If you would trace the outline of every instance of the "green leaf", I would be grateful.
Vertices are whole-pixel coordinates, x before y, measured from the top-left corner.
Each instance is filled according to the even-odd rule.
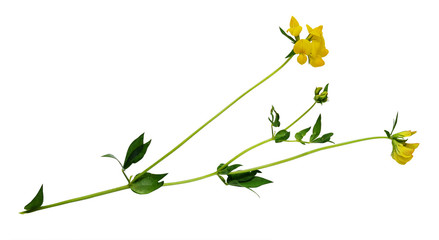
[[[227,185],[226,180],[223,178],[225,177],[223,177],[219,174],[217,174],[217,175],[224,184]]]
[[[261,173],[258,169],[253,171],[237,174],[232,174],[228,175],[227,182],[228,185],[236,186],[237,187],[254,188],[270,183],[272,183],[272,181],[259,177],[256,176],[257,173]]]
[[[110,154],[105,154],[107,155],[103,155],[100,157],[106,157],[115,159],[119,161],[114,155]]]
[[[279,127],[280,125],[280,120],[279,122],[280,117],[279,115],[276,111],[273,105],[270,112],[271,118],[272,119],[268,118],[268,119],[271,123],[273,127]]]
[[[218,174],[222,174],[226,175],[228,174],[237,168],[243,165],[239,164],[233,164],[235,165],[231,165],[224,168],[218,172]],[[222,162],[217,168],[217,170],[223,167],[224,165]]]
[[[255,177],[248,181],[243,182],[239,182],[239,184],[241,187],[252,188],[256,188],[263,185],[270,183],[272,183],[273,182],[269,180],[261,177],[255,176]]]
[[[38,192],[31,202],[28,203],[24,208],[24,209],[29,211],[37,209],[42,206],[44,198],[43,193],[43,186],[42,184]]]
[[[279,28],[280,30],[283,35],[289,39],[294,43],[296,42],[294,38],[290,36],[280,27]]]
[[[144,144],[143,142],[144,137],[144,133],[143,133],[131,143],[127,151],[125,161],[123,165],[123,169],[127,169],[128,168],[134,163],[136,163],[140,161],[144,156],[151,142],[151,140]]]
[[[227,180],[228,183],[235,180],[239,182],[243,182],[248,181],[255,177],[257,173],[262,173],[259,170],[256,170],[252,171],[243,173],[235,174],[229,174]]]
[[[163,174],[152,174],[147,172],[145,173],[136,175],[133,180],[130,184],[130,187],[133,192],[140,194],[147,194],[152,192],[163,186],[164,182],[163,181],[159,182],[159,181],[167,175],[167,173]]]
[[[115,159],[122,167],[123,169],[123,165],[122,164],[114,155],[110,154],[107,154],[100,157],[106,157]]]
[[[286,130],[280,130],[279,133],[278,131],[274,137],[275,142],[277,143],[282,142],[288,140],[288,139],[290,136],[290,132],[289,132]]]
[[[304,129],[296,133],[295,136],[296,140],[297,140],[303,144],[305,144],[302,140],[303,138],[311,128],[311,127]]]
[[[333,135],[333,133],[328,133],[326,134],[325,134],[319,138],[316,139],[311,142],[315,143],[323,143],[330,142],[330,139]]]
[[[321,131],[321,116],[320,114],[314,126],[313,127],[313,132],[311,136],[310,137],[310,142],[314,142],[312,141],[317,138],[319,135]]]

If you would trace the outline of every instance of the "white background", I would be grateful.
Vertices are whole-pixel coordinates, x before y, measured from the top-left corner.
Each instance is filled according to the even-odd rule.
[[[439,217],[437,135],[438,46],[437,11],[433,1],[324,1],[1,1],[0,9],[0,85],[1,239],[439,239]],[[329,54],[324,67],[301,66],[294,59],[275,76],[245,97],[158,166],[151,172],[169,174],[164,180],[170,182],[199,176],[214,171],[217,165],[270,135],[268,116],[271,105],[276,106],[285,127],[311,105],[314,88],[330,83],[330,102],[317,107],[293,128],[294,132],[312,125],[318,114],[322,114],[323,132],[334,132],[333,141],[339,142],[384,134],[383,130],[390,128],[397,111],[401,115],[396,131],[418,130],[408,142],[421,142],[412,161],[404,166],[398,164],[390,157],[391,145],[388,140],[375,140],[321,152],[263,171],[262,175],[275,183],[256,189],[261,198],[244,189],[224,186],[216,177],[180,186],[165,187],[149,195],[139,196],[128,190],[27,215],[18,214],[44,183],[45,204],[52,203],[123,185],[125,181],[116,162],[99,156],[110,152],[122,159],[130,142],[144,131],[147,139],[153,139],[145,159],[129,168],[128,174],[135,175],[163,155],[239,95],[281,65],[293,45],[279,33],[278,26],[287,29],[293,14],[304,28],[302,38],[306,36],[305,23],[315,27],[322,24]],[[291,143],[279,144],[270,143],[243,156],[238,162],[250,167],[286,158],[317,147]]]

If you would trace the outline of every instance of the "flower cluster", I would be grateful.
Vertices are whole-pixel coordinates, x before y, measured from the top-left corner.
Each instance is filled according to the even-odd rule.
[[[411,136],[417,132],[415,131],[402,131],[404,132],[397,133],[392,135],[391,137],[393,149],[391,154],[392,158],[398,162],[398,163],[403,165],[405,164],[413,158],[413,153],[415,149],[419,146],[419,143],[406,143],[407,139],[403,138]]]
[[[325,63],[323,59],[329,52],[325,46],[325,42],[322,31],[323,27],[322,25],[312,29],[309,25],[306,25],[309,35],[304,39],[300,39],[300,35],[302,28],[294,17],[292,17],[290,23],[290,27],[287,31],[295,38],[293,42],[295,43],[293,50],[295,54],[298,54],[297,61],[302,65],[308,61],[314,67],[319,67],[324,65]]]

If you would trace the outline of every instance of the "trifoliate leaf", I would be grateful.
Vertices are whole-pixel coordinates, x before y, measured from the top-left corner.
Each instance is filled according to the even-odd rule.
[[[331,142],[330,139],[333,135],[333,133],[328,133],[321,136],[321,137],[316,139],[311,142],[313,143],[322,143]]]
[[[283,35],[289,39],[294,43],[296,42],[295,39],[288,35],[283,29],[279,27],[280,30]]]
[[[38,192],[31,202],[28,203],[24,208],[24,209],[29,211],[34,210],[42,206],[44,198],[43,193],[43,186],[42,184]]]
[[[313,132],[311,136],[310,137],[310,142],[314,142],[312,141],[317,138],[319,135],[321,131],[321,116],[320,114],[314,126],[313,127]]]
[[[296,133],[295,136],[296,140],[297,140],[303,144],[305,144],[302,140],[303,138],[311,128],[311,127],[304,129]]]
[[[147,194],[152,192],[163,186],[164,182],[163,181],[159,182],[162,178],[163,178],[168,174],[153,174],[146,172],[147,173],[143,173],[137,174],[131,182],[130,185],[131,190],[136,193],[141,194]]]
[[[231,165],[224,168],[219,171],[218,174],[222,174],[226,175],[228,174],[237,168],[243,165],[239,164],[233,164],[235,165]],[[223,167],[224,165],[222,162],[217,168],[217,170]]]
[[[125,161],[123,165],[123,169],[127,169],[128,168],[134,163],[136,163],[140,161],[144,156],[151,142],[151,140],[146,143],[143,143],[144,133],[143,133],[131,143],[127,151]]]
[[[271,123],[273,127],[279,127],[280,125],[280,120],[279,122],[280,117],[278,113],[276,111],[273,105],[270,112],[271,118],[271,120],[269,117],[269,120]]]
[[[278,131],[274,137],[275,142],[277,143],[282,142],[288,140],[288,139],[290,136],[290,132],[289,132],[286,130],[280,130],[279,133]]]

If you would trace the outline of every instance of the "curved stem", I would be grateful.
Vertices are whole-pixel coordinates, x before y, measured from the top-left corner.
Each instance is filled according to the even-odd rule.
[[[285,62],[273,72],[259,82],[255,85],[242,94],[228,105],[219,112],[205,123],[191,134],[175,147],[155,162],[142,172],[142,173],[146,173],[147,172],[166,158],[174,152],[200,131],[211,122],[224,112],[243,97],[257,87],[267,80],[275,74],[280,70],[290,61],[292,57],[288,57]]]
[[[217,172],[216,170],[215,172],[211,173],[195,178],[185,180],[181,181],[173,182],[166,183],[166,181],[163,185],[163,186],[167,186],[183,184],[192,182],[201,180],[209,177],[214,176],[218,173]]]
[[[317,102],[314,102],[310,108],[307,109],[309,110],[307,110],[298,118],[292,123],[285,128],[285,130],[286,130],[291,127],[297,122],[304,116],[315,106]]]
[[[24,214],[33,212],[41,210],[58,206],[70,203],[84,200],[96,197],[123,190],[128,189],[129,189],[129,185],[125,185],[119,187],[103,191],[87,195],[80,197],[75,198],[67,200],[52,204],[39,207],[39,208],[32,210],[20,212],[20,214]]]
[[[374,137],[364,138],[356,140],[341,143],[327,146],[315,149],[286,159],[267,164],[252,168],[244,170],[241,170],[229,173],[230,174],[236,174],[243,173],[270,167],[287,162],[306,156],[310,154],[315,153],[320,151],[337,147],[364,141],[376,139],[387,139],[389,138],[384,136],[380,136],[378,137]]]

